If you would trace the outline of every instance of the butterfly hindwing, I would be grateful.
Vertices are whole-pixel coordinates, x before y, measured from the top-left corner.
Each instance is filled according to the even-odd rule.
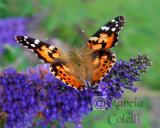
[[[61,81],[67,85],[72,87],[76,89],[77,90],[83,90],[85,87],[85,83],[77,78],[74,74],[72,74],[70,70],[71,70],[70,67],[69,67],[62,62],[56,62],[58,63],[54,63],[50,65],[50,69],[52,74],[57,78],[61,80]]]
[[[56,59],[60,57],[61,55],[61,51],[52,45],[46,43],[37,39],[31,38],[32,37],[21,36],[19,35],[15,37],[15,38],[17,42],[18,43],[29,49],[30,49],[42,60],[46,63],[53,63],[55,60]]]
[[[125,22],[125,18],[123,16],[119,16],[117,17],[103,26],[88,40],[87,45],[90,49],[95,50],[93,51],[104,49],[102,50],[107,49],[108,49],[115,46],[118,41],[118,38],[119,32],[122,28],[123,27]]]
[[[114,53],[108,50],[109,51],[102,50],[101,51],[97,51],[92,54],[93,59],[93,63],[91,63],[95,66],[95,70],[94,68],[91,79],[91,85],[94,85],[100,82],[101,79],[107,74],[108,74],[115,63],[116,61],[116,57]]]

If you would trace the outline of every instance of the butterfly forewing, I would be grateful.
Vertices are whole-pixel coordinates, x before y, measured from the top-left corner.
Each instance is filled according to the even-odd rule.
[[[115,18],[106,24],[101,27],[92,37],[88,40],[87,45],[89,48],[95,51],[97,50],[108,49],[114,46],[115,46],[118,41],[118,38],[119,32],[122,28],[123,27],[125,22],[125,18],[123,16],[119,16]]]
[[[29,37],[17,35],[16,37],[15,35],[15,38],[17,42],[17,43],[21,44],[25,47],[29,48],[30,49],[42,60],[46,63],[51,63],[55,62],[55,61],[58,57],[59,59],[61,55],[61,51],[52,45],[46,43],[37,39],[36,39]]]

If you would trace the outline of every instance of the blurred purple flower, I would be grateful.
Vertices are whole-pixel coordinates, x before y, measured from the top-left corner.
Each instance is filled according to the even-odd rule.
[[[4,52],[3,51],[3,46],[6,44],[12,44],[12,45],[16,44],[14,38],[14,36],[20,33],[23,35],[26,35],[27,33],[27,25],[30,20],[31,19],[29,19],[22,17],[9,17],[11,18],[1,19],[0,20],[0,53]]]
[[[89,88],[86,90],[80,92],[70,87],[64,85],[61,81],[56,79],[50,74],[48,65],[41,65],[34,68],[30,68],[25,72],[19,73],[15,70],[11,68],[5,70],[0,73],[0,111],[1,111],[7,114],[6,121],[6,128],[20,128],[29,127],[33,125],[33,119],[40,115],[41,119],[36,125],[41,124],[45,124],[42,122],[49,122],[54,120],[58,120],[62,128],[63,128],[66,122],[74,122],[76,128],[82,128],[81,122],[84,116],[94,110],[92,102],[92,98],[95,96],[103,96],[108,100],[107,105],[105,109],[109,109],[112,105],[112,101],[121,97],[124,91],[124,89],[128,89],[134,92],[137,90],[133,85],[133,82],[138,81],[140,75],[146,71],[146,67],[151,65],[148,57],[139,55],[128,62],[122,61],[117,62],[109,74],[103,80],[98,86],[97,88]]]

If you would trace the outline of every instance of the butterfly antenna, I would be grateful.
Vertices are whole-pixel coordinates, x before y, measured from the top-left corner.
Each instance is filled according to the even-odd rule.
[[[50,44],[53,43],[52,41],[47,38],[45,38],[45,41]]]
[[[79,37],[77,36],[74,40],[72,44],[71,42],[72,46],[77,46],[78,44]]]
[[[51,40],[47,38],[45,39],[47,43],[51,45],[55,45],[56,44],[52,41],[54,40]]]
[[[83,29],[81,32],[81,36],[85,42],[89,39],[89,37],[85,31]]]
[[[77,44],[79,38],[80,39],[80,36],[86,42],[89,37],[85,32],[85,30],[81,29],[79,26],[74,27],[75,27],[78,34],[78,36],[74,42],[74,44]],[[76,42],[76,43],[75,43]]]
[[[82,28],[77,27],[77,31],[78,33],[84,41],[87,41],[89,37],[86,33],[85,30],[81,29]]]

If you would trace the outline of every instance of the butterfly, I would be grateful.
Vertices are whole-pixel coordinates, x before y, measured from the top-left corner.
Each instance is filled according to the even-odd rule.
[[[79,91],[87,88],[87,83],[89,83],[89,86],[93,87],[99,83],[103,78],[107,73],[108,75],[115,62],[116,62],[116,58],[115,53],[109,49],[113,47],[117,44],[118,40],[118,36],[120,31],[123,27],[125,22],[125,18],[122,16],[118,16],[101,27],[96,33],[91,36],[82,48],[76,49],[72,49],[72,48],[67,52],[65,52],[59,48],[38,39],[30,38],[32,37],[23,36],[19,35],[15,36],[15,40],[20,44],[26,47],[34,52],[38,57],[39,58],[45,62],[50,64],[50,70],[53,75],[57,78],[59,79],[67,85],[72,87]]]

